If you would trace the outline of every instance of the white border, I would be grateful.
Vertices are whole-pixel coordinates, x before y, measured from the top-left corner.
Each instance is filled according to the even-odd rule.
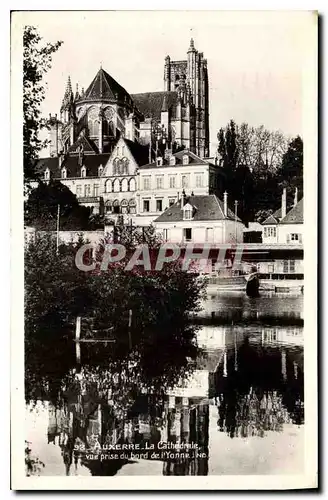
[[[23,279],[22,184],[22,141],[17,131],[21,129],[22,120],[21,99],[22,94],[21,77],[21,53],[20,36],[15,36],[12,40],[11,116],[11,136],[12,140],[11,175],[12,244],[11,249],[12,275],[12,312],[11,316],[12,348],[11,392],[12,402],[12,489],[71,490],[123,490],[149,489],[162,490],[236,489],[282,489],[315,487],[316,453],[317,437],[316,420],[317,396],[316,365],[316,322],[317,300],[316,294],[317,248],[316,244],[317,228],[316,202],[317,196],[316,174],[317,170],[317,147],[316,142],[317,132],[316,101],[317,76],[316,57],[316,34],[314,28],[309,35],[308,53],[304,55],[306,85],[304,89],[304,112],[306,128],[304,135],[305,148],[304,153],[305,175],[305,223],[307,234],[305,241],[305,323],[304,327],[305,343],[305,420],[306,473],[302,476],[250,476],[146,477],[134,477],[130,483],[126,478],[114,477],[37,477],[25,478],[25,472],[23,446],[25,436],[23,423],[24,391],[23,381],[24,373],[22,331],[23,332]],[[44,3],[34,2],[32,7],[50,11],[49,5],[45,8]],[[126,8],[127,2],[122,2],[121,9],[131,8],[131,1]],[[56,3],[56,9],[60,9],[65,3],[61,1]],[[83,9],[87,2],[81,1],[78,8]],[[229,9],[233,11],[235,2],[229,2]],[[172,2],[168,1],[165,7],[170,9]],[[204,10],[213,9],[202,4]],[[304,2],[298,2],[298,6],[303,6]],[[183,1],[178,8],[183,9]],[[27,8],[26,3],[19,8]],[[279,6],[277,1],[274,8]]]

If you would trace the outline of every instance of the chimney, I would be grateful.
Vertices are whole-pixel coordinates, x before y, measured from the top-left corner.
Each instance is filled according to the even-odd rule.
[[[181,203],[181,210],[182,210],[185,204],[186,198],[185,194],[185,190],[182,191],[181,201],[180,199]]]
[[[296,186],[295,190],[294,203],[294,207],[297,205],[298,201],[298,189]]]
[[[228,206],[227,204],[228,194],[225,190],[224,195],[224,216],[227,217],[228,213]]]
[[[283,189],[282,200],[281,212],[281,216],[282,220],[286,215],[287,209],[287,195],[286,188]]]

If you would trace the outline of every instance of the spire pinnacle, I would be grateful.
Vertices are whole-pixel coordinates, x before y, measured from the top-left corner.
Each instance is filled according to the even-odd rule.
[[[194,41],[192,37],[190,40],[190,46],[188,50],[188,52],[196,52],[196,50],[194,46]]]

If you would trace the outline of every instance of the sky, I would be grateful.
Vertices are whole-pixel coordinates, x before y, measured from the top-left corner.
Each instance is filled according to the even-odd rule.
[[[45,115],[58,113],[69,74],[74,87],[76,83],[86,89],[101,66],[130,93],[164,90],[163,83],[164,57],[169,54],[172,60],[186,59],[190,38],[194,38],[195,48],[203,53],[208,62],[210,111],[210,132],[211,154],[215,151],[217,144],[217,133],[220,127],[225,127],[229,120],[233,119],[238,123],[246,122],[254,126],[262,125],[271,130],[280,130],[288,136],[302,135],[303,126],[304,56],[308,47],[307,33],[313,19],[313,14],[303,11],[234,11],[91,11],[24,12],[24,23],[36,26],[44,41],[51,42],[62,40],[63,44],[53,58],[52,68],[45,77],[47,84],[46,98],[42,106],[42,111]]]

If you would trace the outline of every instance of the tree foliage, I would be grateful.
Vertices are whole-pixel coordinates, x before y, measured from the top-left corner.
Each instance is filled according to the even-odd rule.
[[[35,165],[40,151],[46,146],[47,141],[42,141],[39,136],[40,130],[46,126],[46,122],[41,116],[40,106],[45,97],[45,92],[43,80],[44,75],[51,68],[52,56],[59,48],[63,42],[41,44],[42,39],[34,26],[26,26],[23,35],[23,134],[24,156],[24,181],[28,182],[36,179]]]
[[[262,125],[258,127],[252,127],[245,123],[238,125],[231,119],[225,129],[221,128],[218,133],[218,147],[217,151],[221,166],[225,169],[225,188],[228,193],[231,207],[233,207],[234,200],[238,200],[238,214],[245,222],[256,219],[261,220],[264,213],[275,210],[280,206],[282,189],[287,186],[287,201],[290,206],[294,200],[295,188],[298,188],[298,200],[303,196],[303,145],[302,140],[299,136],[290,141],[279,131],[269,131]]]
[[[50,180],[49,183],[39,182],[38,186],[31,191],[28,198],[25,202],[24,210],[25,212],[25,224],[34,227],[39,230],[52,231],[56,231],[57,225],[58,205],[60,208],[60,230],[80,230],[89,228],[89,222],[90,210],[86,207],[80,205],[76,197],[69,188],[57,180]]]
[[[171,374],[170,379],[188,364],[187,360],[196,359],[198,352],[195,336],[196,328],[189,325],[189,314],[199,308],[204,286],[194,274],[181,271],[181,262],[165,263],[162,270],[156,271],[153,265],[151,271],[144,270],[143,266],[137,266],[129,271],[124,268],[135,251],[128,240],[126,259],[101,270],[101,245],[96,258],[96,267],[93,271],[85,272],[78,269],[75,262],[76,251],[84,243],[82,239],[76,244],[61,245],[57,254],[55,241],[49,236],[39,236],[27,246],[25,256],[25,327],[27,392],[34,391],[36,386],[44,387],[44,379],[54,387],[52,380],[61,379],[75,364],[73,344],[76,316],[83,317],[83,337],[108,336],[115,341],[103,360],[103,350],[95,349],[84,354],[84,362],[89,362],[94,366],[98,363],[123,363],[127,358],[138,364],[135,368],[148,384],[160,381],[164,374]],[[129,310],[133,311],[129,337]],[[120,243],[125,244],[125,237],[121,235]],[[157,252],[156,244],[150,251]],[[159,349],[161,353],[160,359],[156,356]]]
[[[280,189],[287,188],[287,202],[292,203],[296,187],[298,190],[298,199],[303,198],[303,142],[299,135],[289,143],[288,148],[282,158],[281,166],[278,172]]]

